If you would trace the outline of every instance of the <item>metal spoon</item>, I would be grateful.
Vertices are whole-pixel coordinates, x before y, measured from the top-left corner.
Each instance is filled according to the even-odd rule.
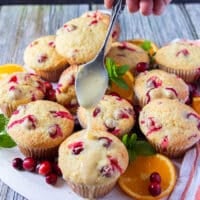
[[[123,9],[124,7],[124,0],[115,0],[113,4],[113,5],[109,27],[106,36],[105,40],[99,52],[95,58],[91,61],[80,68],[76,77],[75,84],[75,88],[77,97],[79,104],[80,105],[86,108],[89,108],[95,106],[102,98],[108,86],[108,75],[104,65],[104,56],[107,43],[113,27],[119,15]]]

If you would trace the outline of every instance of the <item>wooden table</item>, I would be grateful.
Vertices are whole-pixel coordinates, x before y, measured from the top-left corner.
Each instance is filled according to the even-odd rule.
[[[56,30],[65,22],[72,18],[80,15],[84,12],[88,10],[104,9],[103,5],[91,5],[84,4],[80,5],[68,5],[30,6],[32,5],[24,6],[0,6],[0,64],[9,63],[16,63],[23,64],[23,51],[27,44],[34,39],[43,35],[54,34]],[[120,18],[121,27],[122,31],[120,39],[145,38],[153,41],[160,46],[176,38],[196,39],[200,38],[200,4],[171,4],[163,15],[159,17],[156,16],[144,17],[138,13],[130,15],[126,9]],[[26,199],[10,188],[0,180],[0,200],[23,200]]]

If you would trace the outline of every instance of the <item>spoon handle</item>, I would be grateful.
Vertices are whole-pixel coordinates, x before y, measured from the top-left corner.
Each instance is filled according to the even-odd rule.
[[[120,14],[123,10],[125,6],[125,0],[114,0],[112,9],[111,18],[108,29],[104,42],[97,56],[98,57],[100,57],[100,59],[104,58],[104,54],[107,44],[108,41],[112,30],[114,25]]]

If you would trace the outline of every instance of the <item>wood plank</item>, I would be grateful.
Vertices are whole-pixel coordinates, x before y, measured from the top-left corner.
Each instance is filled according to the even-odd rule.
[[[144,38],[156,42],[159,46],[169,42],[176,38],[181,38],[196,39],[197,36],[193,29],[191,25],[186,18],[187,13],[183,5],[183,4],[172,4],[167,7],[165,13],[161,16],[150,16],[146,17],[142,16],[139,12],[134,14],[128,13],[127,9],[123,12],[120,18],[120,24],[123,24],[121,35],[121,40],[129,39],[134,38]],[[92,6],[93,10],[97,9],[101,9],[104,7],[97,5]],[[198,20],[197,16],[195,20]]]

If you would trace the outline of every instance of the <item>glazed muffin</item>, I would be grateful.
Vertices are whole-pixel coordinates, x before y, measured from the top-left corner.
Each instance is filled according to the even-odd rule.
[[[62,72],[68,65],[66,58],[65,58],[57,53],[55,46],[55,36],[51,35],[52,36],[45,36],[37,39],[32,42],[26,48],[24,54],[24,62],[27,68],[34,69],[35,73],[39,75],[44,79],[52,82],[56,82]]]
[[[118,96],[112,95],[105,95],[103,98],[96,107],[93,108],[89,111],[91,116],[90,125],[92,129],[106,131],[111,133],[115,135],[116,136],[120,137],[124,134],[129,133],[130,131],[133,127],[135,123],[135,114],[133,108],[133,106],[126,100]],[[88,127],[87,114],[87,110],[83,107],[79,107],[77,112],[77,116],[80,123],[83,128],[84,128]]]
[[[170,43],[169,45],[163,47],[158,50],[155,56],[155,62],[158,64],[159,68],[163,69],[165,71],[176,74],[177,75],[187,82],[193,82],[197,80],[200,76],[200,58],[199,60],[200,54],[200,47],[196,45],[185,43],[187,42],[178,42],[174,43]]]
[[[82,197],[92,199],[101,197],[105,195],[112,190],[116,183],[119,177],[126,169],[128,165],[128,154],[126,149],[122,142],[116,137],[106,132],[102,131],[98,131],[92,130],[87,134],[87,130],[83,130],[74,134],[69,137],[60,145],[59,150],[58,163],[63,175],[63,177],[71,189]]]
[[[63,56],[64,56],[71,65],[75,64],[79,65],[80,64],[86,63],[93,59],[97,54],[101,47],[105,39],[108,27],[108,25],[101,20],[94,19],[89,17],[79,17],[81,18],[76,18],[71,20],[66,23],[57,31],[56,44],[56,50]],[[112,40],[111,36],[108,42],[107,49],[107,53],[110,48]]]
[[[88,11],[84,13],[81,17],[89,17],[97,20],[101,20],[108,25],[109,25],[110,21],[110,13],[105,11],[95,10],[97,11]],[[113,41],[117,41],[119,39],[120,31],[120,26],[118,22],[116,22],[115,26],[113,28],[112,33],[112,37]]]
[[[189,90],[188,86],[182,79],[177,76],[173,74],[170,74],[164,71],[160,70],[150,70],[152,71],[147,71],[138,75],[135,80],[134,89],[136,101],[136,103],[138,102],[141,107],[148,103],[152,100],[160,98],[178,99],[179,100],[184,103],[188,100],[189,96]]]
[[[0,97],[1,95],[0,102],[0,108],[4,115],[8,117],[12,114],[12,113],[17,107],[17,106],[31,102],[37,100],[42,99],[45,97],[46,89],[45,82],[38,76],[37,75],[25,72],[17,72],[7,76],[3,79],[0,80],[0,86],[1,84],[0,91]]]
[[[139,63],[145,63],[149,64],[149,57],[147,52],[145,51],[140,47],[131,43],[127,42],[123,41],[125,42],[113,42],[111,48],[106,57],[108,57],[114,60],[117,65],[127,65],[130,67],[130,71],[134,74],[136,73],[136,68]]]
[[[49,101],[41,100],[37,100],[39,101],[32,102],[25,105],[19,106],[15,112],[12,115],[7,126],[7,131],[8,133],[16,143],[21,151],[24,155],[29,157],[33,157],[37,159],[43,159],[52,158],[57,155],[58,146],[60,145],[62,141],[72,133],[74,126],[74,120],[72,116],[69,111],[62,106],[57,103]]]
[[[180,102],[176,99],[173,100],[169,99],[158,99],[151,101],[148,105],[144,106],[139,116],[139,122],[140,128],[143,133],[146,137],[149,142],[155,147],[157,151],[170,157],[177,157],[182,155],[191,147],[200,140],[200,117],[191,107]]]
[[[75,80],[77,72],[78,72],[79,66],[75,65],[72,65],[63,72],[60,77],[58,83],[56,90],[56,99],[58,103],[66,107],[72,114],[76,114],[79,104],[78,103],[75,90]]]

